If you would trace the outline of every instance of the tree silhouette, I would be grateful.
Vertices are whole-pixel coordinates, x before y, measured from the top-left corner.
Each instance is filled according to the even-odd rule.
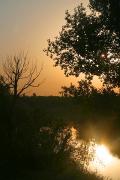
[[[47,55],[51,57],[54,61],[56,66],[60,66],[64,71],[66,76],[74,75],[78,76],[82,73],[86,74],[86,79],[92,78],[95,74],[105,83],[103,84],[108,84],[114,87],[120,87],[120,54],[119,37],[117,33],[109,28],[110,27],[105,24],[107,20],[101,14],[96,11],[96,9],[91,7],[91,12],[89,15],[86,10],[81,3],[81,5],[74,9],[74,13],[70,14],[67,10],[65,16],[66,24],[63,26],[61,31],[54,41],[48,40],[48,46],[45,51]],[[105,8],[107,4],[103,3],[98,3],[99,7]],[[94,0],[90,2],[95,2]]]
[[[5,83],[4,78],[3,76],[0,76],[0,96],[3,96],[10,95],[10,91],[9,86]]]
[[[3,65],[3,73],[1,81],[9,87],[11,94],[15,97],[20,96],[24,91],[30,87],[37,87],[41,84],[35,84],[36,81],[39,77],[42,70],[42,66],[39,72],[37,72],[37,68],[35,64],[32,65],[30,62],[30,60],[27,55],[28,54],[22,53],[19,54],[14,56],[8,56],[6,59],[5,63]]]
[[[64,86],[61,87],[62,90],[60,92],[61,95],[65,97],[91,97],[89,96],[94,95],[100,92],[98,91],[100,90],[98,90],[92,85],[90,81],[84,80],[80,80],[82,81],[78,81],[78,85],[76,88],[76,86],[72,84],[68,87]]]
[[[77,88],[71,83],[70,87],[62,86],[61,89],[63,89],[59,92],[62,96],[67,97],[72,97],[77,96]]]
[[[106,1],[102,0],[89,0],[90,2],[90,7],[96,11],[100,12],[100,16],[102,17],[104,25],[105,25],[111,30],[120,35],[120,1],[118,0],[104,0]]]

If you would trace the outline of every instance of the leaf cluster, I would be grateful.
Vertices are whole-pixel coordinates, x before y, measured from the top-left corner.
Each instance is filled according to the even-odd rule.
[[[119,34],[112,28],[107,24],[108,16],[104,12],[106,12],[109,4],[103,2],[103,7],[101,1],[91,1],[91,12],[89,15],[86,10],[81,3],[81,5],[74,9],[74,13],[70,14],[67,10],[65,16],[66,24],[62,28],[62,29],[58,36],[52,41],[48,38],[48,46],[46,50],[45,49],[46,54],[52,58],[55,66],[59,66],[63,69],[66,76],[75,75],[73,76],[78,76],[83,72],[86,76],[86,80],[88,76],[92,76],[96,75],[106,84],[110,84],[116,87],[120,87],[120,57]]]

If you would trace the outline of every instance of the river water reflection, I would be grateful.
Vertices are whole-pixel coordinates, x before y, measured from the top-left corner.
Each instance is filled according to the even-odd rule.
[[[71,131],[72,133],[71,144],[74,150],[72,156],[73,160],[74,158],[77,163],[80,161],[80,164],[84,164],[83,163],[82,161],[86,161],[87,169],[88,171],[98,173],[96,174],[101,175],[103,176],[107,179],[108,178],[114,180],[120,180],[120,159],[116,156],[112,155],[107,146],[108,145],[102,144],[97,144],[95,140],[96,139],[91,140],[88,142],[87,143],[77,138],[77,131],[72,126]],[[88,160],[88,161],[85,160],[89,159]]]
[[[111,179],[116,180],[120,180],[120,159],[119,159],[111,154],[108,149],[105,145],[100,145],[96,144],[95,147],[95,152],[93,161],[90,162],[89,166],[89,170],[95,172],[96,172],[101,175],[105,177],[109,177]]]

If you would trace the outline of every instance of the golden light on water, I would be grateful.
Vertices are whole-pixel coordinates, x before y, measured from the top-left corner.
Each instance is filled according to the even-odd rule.
[[[71,145],[73,149],[71,157],[75,160],[77,164],[81,166],[81,164],[84,165],[85,163],[85,169],[87,166],[87,170],[90,172],[97,173],[97,174],[112,180],[116,180],[120,179],[120,159],[112,154],[109,150],[108,146],[104,144],[98,144],[95,140],[95,139],[88,141],[90,142],[86,142],[83,140],[78,138],[77,135],[78,132],[77,131],[73,126],[71,129],[71,136],[70,147]]]
[[[101,57],[104,58],[105,58],[105,54],[101,54]]]
[[[93,159],[90,163],[89,165],[89,169],[90,173],[91,171],[101,175],[104,177],[108,177],[106,178],[113,180],[118,180],[120,177],[120,173],[119,169],[120,165],[120,159],[112,155],[106,145],[100,144],[102,145],[98,144],[95,144],[94,158]]]
[[[95,148],[95,160],[98,160],[100,163],[100,167],[101,165],[105,166],[111,163],[112,161],[112,156],[109,151],[107,147],[104,145],[97,145],[96,143]]]
[[[71,138],[72,140],[76,140],[77,136],[77,131],[73,126],[71,129]]]

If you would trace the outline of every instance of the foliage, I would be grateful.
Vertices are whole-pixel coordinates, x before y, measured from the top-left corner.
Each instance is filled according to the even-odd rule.
[[[10,94],[10,90],[8,84],[6,84],[3,76],[0,76],[0,96],[10,95],[8,94]]]
[[[120,36],[120,22],[119,24],[120,20],[120,4],[119,0],[105,0],[107,1],[101,0],[89,0],[90,2],[90,7],[96,11],[99,12],[101,17],[102,17],[104,25],[108,27],[109,30],[110,28],[110,30],[115,32],[116,33]]]
[[[14,112],[12,119],[14,123],[12,137],[13,147],[10,155],[10,148],[7,143],[8,137],[6,137],[6,128],[1,127],[0,129],[2,134],[1,148],[0,152],[1,159],[1,163],[0,165],[4,172],[9,172],[9,178],[15,179],[11,177],[11,174],[23,179],[30,179],[28,174],[34,174],[34,171],[37,171],[38,177],[42,177],[48,179],[48,178],[56,177],[56,179],[68,179],[73,178],[80,179],[84,178],[89,179],[100,179],[96,176],[83,171],[82,166],[78,168],[78,164],[70,158],[71,153],[78,151],[74,149],[74,145],[72,148],[69,145],[71,134],[71,130],[72,124],[75,124],[75,122],[81,119],[80,106],[77,102],[77,104],[72,100],[59,97],[29,97],[25,96],[18,98],[16,104]],[[87,150],[87,144],[81,144],[79,160],[82,161],[81,165],[86,160]],[[74,118],[73,122],[70,120]],[[6,120],[4,117],[4,121]],[[80,121],[78,121],[79,125]],[[27,175],[27,171],[29,172]],[[52,172],[52,174],[48,173]],[[6,144],[5,146],[4,141]]]
[[[120,50],[119,41],[119,37],[117,33],[109,28],[106,24],[106,15],[104,18],[93,9],[90,14],[87,14],[87,10],[81,5],[75,9],[73,14],[70,14],[67,10],[65,16],[66,24],[63,26],[61,31],[54,41],[48,40],[48,46],[45,51],[47,55],[51,57],[54,61],[56,66],[60,66],[64,71],[66,76],[74,75],[78,76],[82,73],[86,74],[86,79],[93,78],[94,75],[97,75],[105,84],[109,84],[114,87],[120,87],[120,56],[119,52]],[[102,5],[99,0],[98,4],[101,8]],[[91,1],[93,6],[96,1]],[[107,7],[105,3],[102,4]]]
[[[78,86],[76,87],[73,85],[72,84],[68,87],[64,86],[60,88],[62,88],[62,91],[59,93],[62,94],[62,96],[69,97],[86,97],[93,96],[98,93],[98,90],[92,85],[90,81],[84,80],[80,80],[82,81],[78,81]]]
[[[62,86],[61,88],[62,90],[60,92],[61,95],[65,97],[72,97],[77,96],[77,90],[75,86],[71,83],[70,87]]]

